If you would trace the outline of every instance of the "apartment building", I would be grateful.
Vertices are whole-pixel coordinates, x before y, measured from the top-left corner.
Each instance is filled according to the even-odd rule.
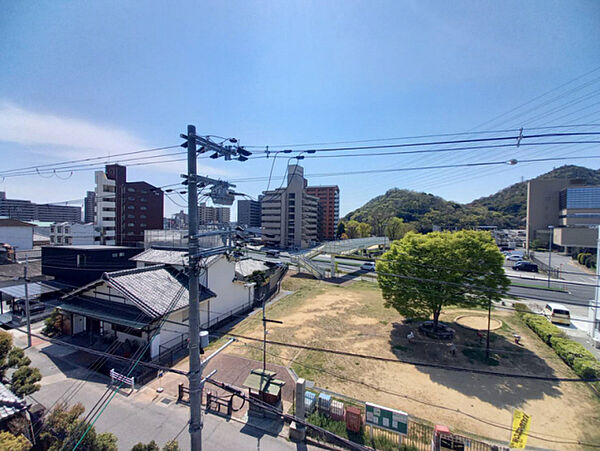
[[[317,186],[307,187],[307,193],[318,198],[321,209],[319,217],[318,230],[318,241],[330,240],[334,240],[337,227],[339,220],[340,196],[339,186],[335,185],[328,186]]]
[[[96,171],[96,198],[95,221],[99,234],[98,240],[99,244],[133,246],[144,242],[144,231],[148,229],[163,229],[164,194],[161,190],[144,181],[127,182],[126,177],[126,167],[116,164],[106,166],[105,171]]]
[[[91,223],[84,224],[78,223],[63,222],[50,225],[50,233],[49,237],[51,245],[59,246],[70,245],[91,245],[95,244],[95,225]]]
[[[81,222],[81,208],[76,206],[59,205],[49,204],[37,204],[28,200],[12,199],[8,199],[5,192],[0,191],[0,216],[4,216],[10,218],[22,221],[44,221],[55,222],[66,221]]]
[[[207,206],[206,203],[200,203],[198,211],[198,215],[199,225],[220,224],[226,224],[230,222],[230,207],[219,207]]]
[[[307,247],[317,241],[317,224],[318,198],[307,193],[307,181],[304,177],[304,169],[297,164],[288,166],[287,187],[263,192],[261,219],[263,233],[262,238],[263,242],[269,246],[298,249]]]
[[[261,202],[248,199],[242,200],[237,200],[237,221],[238,225],[250,227],[261,227]]]

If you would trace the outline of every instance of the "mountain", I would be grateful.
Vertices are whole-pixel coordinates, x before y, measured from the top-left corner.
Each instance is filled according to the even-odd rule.
[[[347,214],[342,220],[354,220],[371,223],[375,228],[387,219],[394,216],[401,218],[408,223],[413,223],[419,231],[426,232],[431,230],[434,224],[446,228],[461,228],[482,225],[495,225],[502,228],[515,228],[524,227],[526,212],[527,182],[525,181],[510,186],[490,196],[479,198],[467,204],[456,203],[431,194],[395,188],[388,190],[385,194],[375,197],[359,208]],[[578,166],[569,165],[560,167],[539,176],[535,179],[563,178],[577,179],[580,184],[600,184],[600,171]]]
[[[484,207],[492,211],[499,212],[520,219],[524,219],[526,215],[527,187],[527,181],[514,184],[490,196],[479,198],[466,205],[471,206]],[[534,180],[541,179],[554,179],[561,178],[574,179],[578,180],[580,184],[585,184],[596,185],[600,184],[600,170],[595,170],[579,166],[569,165],[565,165],[535,178]]]

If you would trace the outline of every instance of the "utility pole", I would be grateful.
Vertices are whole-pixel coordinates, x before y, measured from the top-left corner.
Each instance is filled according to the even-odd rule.
[[[32,347],[31,332],[30,306],[29,300],[28,285],[28,256],[26,256],[24,271],[24,279],[25,283],[24,287],[25,293],[25,307],[26,311],[27,333],[27,338],[28,348]]]
[[[189,282],[189,382],[190,416],[189,430],[191,442],[191,451],[202,451],[202,394],[204,383],[214,372],[202,380],[202,371],[210,359],[234,341],[231,340],[218,350],[210,357],[202,362],[200,354],[204,352],[200,344],[199,276],[200,266],[199,236],[198,225],[198,185],[201,181],[204,186],[213,185],[212,198],[215,203],[232,205],[235,193],[229,189],[235,186],[222,181],[197,176],[197,143],[201,145],[199,153],[210,151],[216,152],[210,158],[216,158],[223,156],[225,160],[231,160],[234,156],[239,161],[246,161],[251,153],[240,146],[234,147],[214,143],[210,139],[196,135],[196,129],[194,125],[187,125],[187,135],[180,135],[185,141],[181,146],[187,148],[188,170],[184,177],[188,186],[188,248],[189,270],[188,278]],[[229,247],[225,246],[221,248],[215,248],[203,253],[204,257],[224,252]],[[226,141],[237,144],[237,139],[230,138]]]
[[[549,250],[548,267],[548,288],[550,288],[550,284],[552,268],[551,263],[552,250],[553,240],[553,231],[554,227],[552,226],[548,226],[549,230],[550,230],[549,239]]]
[[[198,207],[197,180],[196,130],[194,125],[187,125],[188,187],[188,223],[189,285],[189,372],[190,422],[189,430],[192,451],[202,451],[202,402],[201,373],[202,367],[200,359],[200,349],[199,345],[200,333],[199,290],[198,230]]]
[[[488,318],[487,327],[486,348],[486,359],[489,359],[490,341],[490,336],[491,316],[491,310],[492,304],[491,297],[488,297]]]
[[[266,350],[267,328],[267,323],[265,311],[266,307],[266,296],[263,300],[262,305],[262,310],[263,332],[263,374],[265,370],[266,372]]]

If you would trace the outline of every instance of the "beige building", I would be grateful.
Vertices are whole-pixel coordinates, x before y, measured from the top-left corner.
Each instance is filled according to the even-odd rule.
[[[317,222],[318,198],[307,193],[307,181],[304,177],[304,171],[302,167],[297,165],[289,165],[287,176],[287,186],[263,193],[261,218],[263,241],[266,245],[283,248],[305,248],[317,241]]]
[[[230,222],[230,207],[219,207],[207,206],[206,203],[201,203],[199,206],[198,213],[199,225],[220,224],[226,224]]]
[[[592,186],[580,185],[578,180],[558,179],[549,179],[547,180],[532,180],[528,182],[526,241],[527,249],[534,239],[548,242],[550,238],[549,233],[553,234],[552,240],[555,245],[567,248],[596,248],[597,228],[600,224],[600,186]]]

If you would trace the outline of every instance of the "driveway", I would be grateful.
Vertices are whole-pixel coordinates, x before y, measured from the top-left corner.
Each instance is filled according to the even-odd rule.
[[[119,449],[128,450],[140,441],[147,442],[154,439],[161,447],[168,441],[177,437],[182,450],[190,450],[187,422],[189,418],[189,408],[185,405],[176,403],[176,397],[171,394],[158,394],[153,387],[146,386],[129,396],[124,393],[117,394],[95,424],[97,432],[113,432],[118,438]],[[32,366],[39,368],[43,376],[41,383],[42,389],[32,395],[30,401],[39,403],[48,408],[54,405],[57,400],[73,395],[71,403],[81,402],[87,409],[91,408],[106,390],[108,378],[97,373],[91,373],[85,368],[74,363],[77,352],[59,345],[51,345],[36,338],[26,353],[32,361]],[[265,424],[246,423],[236,419],[226,419],[212,414],[204,415],[203,443],[208,450],[274,450],[318,449],[295,444],[284,439],[285,432],[265,432],[262,428]],[[12,330],[15,346],[26,347],[26,337],[22,332]],[[41,323],[33,327],[34,332],[41,330]],[[40,425],[33,425],[36,430]]]

